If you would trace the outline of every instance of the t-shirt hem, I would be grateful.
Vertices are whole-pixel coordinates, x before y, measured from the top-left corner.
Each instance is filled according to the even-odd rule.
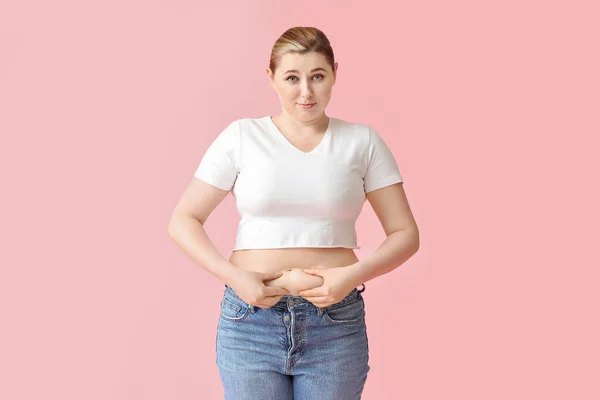
[[[234,247],[232,251],[239,250],[252,250],[273,249],[296,248],[342,248],[357,249],[361,249],[361,246],[332,245],[327,246],[325,245],[297,245],[275,246],[276,245],[263,247],[261,246],[248,246],[239,246]]]
[[[213,178],[206,174],[201,172],[199,172],[194,174],[194,178],[195,177],[205,182],[222,190],[226,190],[228,191],[232,189],[232,186],[225,184],[218,180]]]
[[[389,186],[397,183],[404,182],[403,178],[399,176],[395,175],[383,180],[379,181],[377,185],[373,185],[368,188],[369,189],[365,188],[365,193],[369,193],[369,192]]]

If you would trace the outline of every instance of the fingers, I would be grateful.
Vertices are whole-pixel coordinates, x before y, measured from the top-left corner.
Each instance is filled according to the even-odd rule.
[[[289,291],[284,288],[279,287],[275,286],[271,286],[269,287],[265,287],[264,294],[265,292],[265,297],[278,296],[289,295]]]
[[[278,303],[281,297],[282,296],[267,296],[269,297],[264,297],[257,306],[263,308],[267,309],[273,306]]]
[[[274,280],[281,277],[286,271],[278,271],[274,272],[266,272],[261,274],[262,276],[263,286],[261,292],[258,299],[253,305],[258,307],[265,308],[269,308],[273,306],[279,302],[282,296],[291,294],[288,290],[282,287],[277,286],[265,285],[265,282],[268,281]]]
[[[287,295],[290,293],[285,289],[277,287],[268,287],[265,291],[265,296],[260,301],[257,305],[262,308],[269,308],[274,305],[278,303],[283,295]]]
[[[263,273],[263,282],[267,280],[273,280],[278,278],[282,276],[285,271],[280,271],[278,272],[273,272]]]

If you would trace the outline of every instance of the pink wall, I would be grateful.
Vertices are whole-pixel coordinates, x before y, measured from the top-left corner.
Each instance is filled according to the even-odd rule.
[[[231,119],[278,113],[280,104],[265,75],[271,45],[289,26],[316,25],[330,37],[340,67],[328,115],[372,125],[391,146],[405,180],[405,188],[421,232],[421,250],[398,270],[369,282],[365,294],[372,366],[363,399],[487,399],[599,399],[600,354],[598,224],[598,159],[599,109],[598,7],[596,2],[464,1],[389,2],[385,1],[265,1],[201,2],[166,0],[149,2],[119,1],[13,1],[0,4],[0,111],[3,239],[0,284],[0,399],[120,400],[218,399],[223,397],[214,358],[215,334],[222,283],[191,262],[167,237],[168,218],[210,141]],[[237,215],[230,195],[206,224],[210,237],[225,255],[233,246]],[[375,250],[385,236],[368,203],[357,225],[362,257]]]

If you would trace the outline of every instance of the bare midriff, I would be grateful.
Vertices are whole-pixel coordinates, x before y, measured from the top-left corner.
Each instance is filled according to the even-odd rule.
[[[348,266],[359,261],[352,248],[318,248],[294,248],[237,250],[232,252],[229,261],[238,268],[265,273],[285,271],[281,277],[265,282],[265,286],[276,286],[286,288],[292,295],[296,295],[299,291],[321,286],[323,282],[323,278],[305,273],[301,269],[314,268],[331,268]]]

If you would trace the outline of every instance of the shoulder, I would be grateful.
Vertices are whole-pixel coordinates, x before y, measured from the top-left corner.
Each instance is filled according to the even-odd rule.
[[[255,128],[259,126],[263,126],[267,124],[267,118],[269,118],[269,116],[256,117],[246,116],[235,120],[235,122],[241,126],[241,127],[250,128],[250,129]]]
[[[364,122],[351,122],[338,119],[340,121],[341,121],[340,125],[344,126],[346,131],[354,132],[366,141],[367,145],[371,146],[376,145],[384,141],[383,137],[374,129],[372,125]]]
[[[368,129],[368,125],[364,123],[336,117],[330,117],[340,129],[351,131],[363,131],[366,129]]]
[[[337,130],[349,136],[358,137],[368,138],[370,126],[362,122],[355,121],[339,118],[334,117],[330,117],[334,124]]]
[[[251,136],[254,134],[261,134],[269,129],[269,116],[264,116],[260,117],[244,117],[237,119],[233,121],[237,126],[237,128],[241,136]]]
[[[340,137],[347,141],[350,141],[358,145],[359,149],[365,150],[369,146],[372,128],[367,123],[356,121],[352,121],[344,119],[332,117]]]
[[[261,117],[257,118],[251,117],[242,117],[235,119],[229,121],[222,130],[219,136],[223,136],[225,140],[226,139],[234,141],[239,141],[241,135],[246,135],[250,134],[253,132],[261,131],[265,129],[267,121],[266,120],[267,117]]]

